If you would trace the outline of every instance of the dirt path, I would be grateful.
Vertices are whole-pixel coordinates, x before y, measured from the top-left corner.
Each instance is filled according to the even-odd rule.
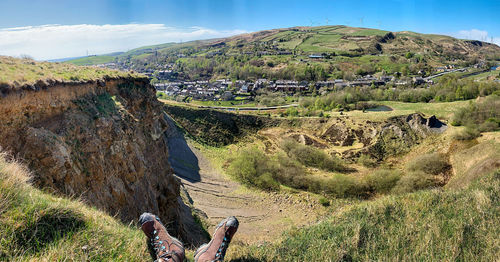
[[[210,225],[209,230],[210,234],[220,220],[232,215],[236,216],[240,222],[239,230],[234,240],[246,243],[255,243],[274,240],[285,230],[294,226],[299,226],[316,222],[324,211],[323,207],[318,204],[317,200],[304,193],[291,194],[279,193],[266,193],[256,192],[243,188],[237,183],[226,178],[212,166],[211,162],[193,144],[186,141],[182,133],[175,128],[170,129],[168,139],[170,156],[169,160],[177,176],[181,179],[184,189],[188,194],[194,208],[202,211],[206,216],[206,220]],[[170,127],[175,127],[173,121],[166,116]]]

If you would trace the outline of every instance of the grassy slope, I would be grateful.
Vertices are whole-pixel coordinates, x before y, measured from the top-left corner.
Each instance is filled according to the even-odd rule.
[[[19,59],[10,57],[0,56],[0,84],[4,83],[11,85],[20,86],[26,84],[33,84],[37,81],[50,79],[62,81],[82,81],[102,78],[106,76],[111,77],[129,76],[129,73],[113,70],[90,67],[81,67],[63,63],[37,62],[27,59]]]
[[[427,103],[410,103],[391,101],[375,101],[374,103],[385,105],[393,109],[393,111],[377,112],[363,112],[359,110],[344,112],[343,114],[354,118],[360,120],[382,121],[390,117],[411,114],[417,112],[425,114],[426,116],[430,116],[434,115],[441,120],[449,120],[453,114],[458,108],[467,106],[472,100],[468,100],[466,101],[445,102]],[[340,112],[332,111],[327,113],[333,117],[337,117],[340,116]]]
[[[70,60],[72,64],[81,66],[84,65],[91,65],[107,63],[113,62],[115,58],[114,56],[105,55],[102,55],[98,56],[92,56],[80,58],[72,60]]]
[[[30,261],[34,260],[55,261],[65,260],[84,261],[145,261],[150,259],[146,249],[144,234],[132,225],[126,226],[104,213],[88,206],[78,201],[53,196],[34,188],[26,183],[29,176],[28,172],[21,164],[6,161],[4,155],[0,155],[0,260],[10,261],[15,260]]]
[[[287,233],[281,243],[258,247],[245,247],[238,250],[240,261],[257,261],[251,259],[274,261],[398,261],[493,261],[500,256],[500,228],[498,224],[500,217],[500,199],[498,195],[500,188],[500,169],[494,173],[483,177],[465,189],[457,190],[437,190],[425,191],[399,196],[389,196],[370,202],[365,202],[314,226]]]
[[[309,27],[278,29],[258,32],[221,39],[189,42],[180,44],[172,43],[142,47],[127,52],[114,57],[126,57],[130,56],[134,59],[141,54],[144,58],[155,51],[162,53],[175,50],[181,53],[185,47],[205,47],[212,42],[225,42],[230,49],[226,53],[241,53],[241,51],[253,51],[255,46],[265,42],[274,43],[279,47],[290,51],[295,50],[307,53],[324,52],[349,52],[362,48],[371,50],[377,41],[376,37],[382,37],[390,32],[384,30],[338,26],[322,26],[318,27]],[[398,32],[394,34],[396,39],[381,43],[384,54],[404,54],[409,51],[416,53],[420,53],[435,57],[444,50],[451,51],[453,46],[463,48],[469,53],[479,53],[500,56],[500,47],[492,45],[486,45],[481,48],[472,47],[464,41],[447,36],[423,34],[411,32]],[[401,68],[392,68],[394,64],[401,63],[386,61],[379,66],[390,72],[401,70]],[[80,63],[81,59],[67,61],[71,63]],[[98,58],[91,58],[96,63],[100,63]],[[210,51],[215,51],[219,48],[214,48]],[[358,61],[355,57],[353,60]]]

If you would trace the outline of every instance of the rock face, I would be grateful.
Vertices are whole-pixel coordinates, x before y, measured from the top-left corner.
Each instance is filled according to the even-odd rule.
[[[248,134],[256,132],[262,128],[276,126],[283,122],[282,120],[260,116],[240,114],[236,114],[210,109],[196,109],[165,105],[165,111],[171,116],[188,132],[202,142],[214,146],[221,146],[231,144]]]
[[[79,197],[90,204],[120,218],[125,222],[136,220],[141,213],[146,211],[158,214],[166,223],[174,234],[191,243],[198,244],[195,240],[200,232],[179,196],[179,185],[168,162],[168,149],[164,133],[168,127],[161,115],[161,104],[156,100],[154,88],[150,86],[147,79],[134,78],[132,79],[111,79],[81,83],[60,83],[37,90],[10,93],[0,98],[0,145],[3,149],[14,153],[32,168],[34,175],[33,183],[39,187],[64,195]]]
[[[401,116],[393,117],[387,120],[376,135],[375,143],[367,148],[367,152],[379,159],[382,159],[388,156],[396,155],[408,152],[412,146],[416,145],[424,138],[434,133],[441,133],[448,127],[434,116],[427,118],[417,113],[416,113],[405,116]]]

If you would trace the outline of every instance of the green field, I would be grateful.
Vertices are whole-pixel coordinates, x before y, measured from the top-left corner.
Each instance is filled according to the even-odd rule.
[[[115,57],[111,56],[103,55],[101,56],[92,56],[70,60],[72,64],[79,65],[79,66],[86,65],[91,65],[108,63],[113,62],[115,59]]]

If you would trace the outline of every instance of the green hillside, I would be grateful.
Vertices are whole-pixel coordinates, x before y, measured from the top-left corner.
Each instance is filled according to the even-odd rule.
[[[112,62],[116,59],[115,58],[114,56],[105,55],[102,55],[98,56],[92,56],[80,58],[75,59],[71,60],[71,63],[77,65],[92,65],[108,63]]]
[[[143,234],[133,224],[128,226],[124,225],[116,219],[94,208],[90,208],[80,201],[57,197],[41,191],[29,185],[30,173],[24,166],[16,162],[8,161],[5,154],[0,154],[0,261],[62,261],[66,260],[79,261],[145,261],[149,258]]]
[[[248,254],[240,256],[239,261],[407,261],[495,261],[500,255],[500,228],[498,224],[500,217],[500,201],[498,194],[500,187],[500,169],[475,181],[468,187],[459,191],[447,190],[424,191],[407,195],[385,197],[372,202],[362,203],[325,221],[311,227],[289,232],[285,236],[284,240],[278,244],[258,247],[244,248],[240,252]]]
[[[301,27],[267,30],[220,39],[187,42],[178,44],[173,43],[143,47],[117,55],[83,58],[67,61],[76,64],[97,64],[107,62],[116,62],[122,69],[145,70],[164,70],[164,65],[169,64],[171,69],[178,73],[180,78],[195,80],[225,78],[239,79],[278,78],[301,80],[323,80],[337,78],[348,78],[359,75],[382,73],[394,74],[400,72],[406,76],[417,75],[419,71],[430,75],[438,67],[452,64],[458,67],[465,67],[483,60],[494,62],[500,60],[500,46],[479,41],[457,39],[449,36],[417,33],[405,31],[401,32],[391,32],[383,30],[342,26],[321,26],[319,27]],[[312,54],[320,57],[311,59]]]

